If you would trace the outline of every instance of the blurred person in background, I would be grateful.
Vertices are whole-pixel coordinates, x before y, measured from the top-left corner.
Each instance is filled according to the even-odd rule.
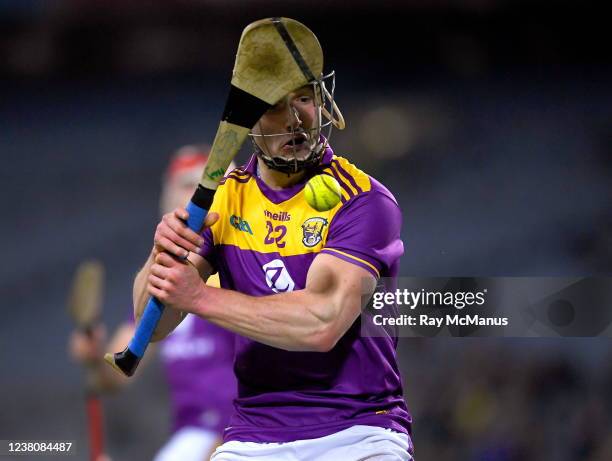
[[[236,382],[232,368],[234,352],[234,334],[194,315],[186,317],[175,331],[158,347],[164,368],[171,398],[172,436],[157,454],[154,461],[199,461],[208,460],[222,438],[222,432],[228,421],[232,408],[232,402],[236,394]],[[79,330],[74,331],[70,337],[69,352],[75,361],[94,367],[99,388],[107,392],[115,391],[127,384],[128,379],[115,371],[103,361],[104,350],[119,350],[124,348],[132,338],[135,330],[135,323],[130,319],[119,326],[107,344],[104,325],[100,325],[89,335]],[[208,146],[187,145],[181,148],[174,154],[164,175],[160,206],[161,214],[185,206],[196,188],[207,159]],[[208,279],[210,285],[219,286],[218,276]]]

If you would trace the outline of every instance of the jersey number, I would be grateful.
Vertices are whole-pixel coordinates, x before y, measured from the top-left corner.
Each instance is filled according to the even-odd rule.
[[[286,226],[282,225],[274,226],[271,221],[266,221],[267,230],[267,234],[264,240],[264,244],[268,244],[267,245],[276,243],[277,247],[282,248],[287,244],[283,240],[286,234],[287,230]]]

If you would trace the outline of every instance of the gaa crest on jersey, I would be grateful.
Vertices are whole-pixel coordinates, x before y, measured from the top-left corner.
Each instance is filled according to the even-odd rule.
[[[302,242],[305,246],[310,248],[315,246],[322,241],[322,234],[325,227],[328,223],[327,219],[320,217],[314,217],[308,219],[302,224],[303,236]]]

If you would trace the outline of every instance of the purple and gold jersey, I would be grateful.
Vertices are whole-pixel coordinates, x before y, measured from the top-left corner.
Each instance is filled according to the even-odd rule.
[[[403,246],[400,236],[401,211],[388,189],[327,148],[317,172],[334,176],[342,187],[342,201],[330,211],[318,212],[306,203],[303,190],[307,178],[292,187],[273,191],[257,175],[257,159],[254,155],[244,168],[231,171],[219,186],[211,210],[219,213],[220,220],[203,234],[206,241],[202,254],[219,273],[222,287],[254,296],[260,296],[304,289],[309,267],[319,253],[326,253],[362,267],[376,277],[396,277]],[[238,397],[235,403],[235,412],[225,433],[225,441],[284,442],[325,436],[355,425],[372,425],[409,433],[411,420],[404,401],[400,375],[396,361],[396,340],[389,337],[361,337],[358,318],[332,350],[326,353],[285,351],[237,335],[234,371],[238,379]]]
[[[160,345],[160,354],[165,370],[169,388],[173,421],[172,428],[173,433],[185,427],[199,427],[218,433],[221,438],[233,409],[233,400],[236,396],[237,386],[232,367],[234,352],[235,335],[232,333],[194,315],[188,315],[179,325]],[[209,279],[209,284],[215,285]]]

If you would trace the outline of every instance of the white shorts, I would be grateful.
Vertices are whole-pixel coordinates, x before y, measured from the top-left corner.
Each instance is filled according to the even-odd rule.
[[[412,448],[409,437],[405,434],[374,426],[357,425],[347,429],[324,437],[283,443],[265,443],[230,441],[218,447],[210,461],[237,461],[247,460],[270,461],[412,461],[413,459],[408,450]]]
[[[165,445],[159,450],[153,461],[203,461],[210,455],[214,448],[220,440],[220,436],[214,432],[196,427],[186,427],[174,433]]]

